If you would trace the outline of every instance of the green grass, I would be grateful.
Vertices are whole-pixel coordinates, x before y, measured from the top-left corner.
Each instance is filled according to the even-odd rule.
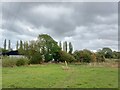
[[[61,66],[63,65],[61,64],[47,64],[43,65],[36,65],[25,67],[26,66],[10,68],[7,67],[2,69],[2,87],[5,88],[117,88],[118,86],[118,70],[117,68],[107,67],[93,67],[86,65],[69,65],[70,69],[68,70],[63,70]]]

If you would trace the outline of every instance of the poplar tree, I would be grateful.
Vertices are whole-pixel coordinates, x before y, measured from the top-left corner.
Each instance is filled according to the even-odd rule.
[[[23,43],[21,39],[20,41],[20,46],[18,50],[20,54],[24,54],[23,45]]]
[[[59,46],[62,50],[62,45],[60,40],[59,45]]]
[[[6,38],[4,41],[4,50],[6,50]]]
[[[63,51],[67,52],[67,42],[66,40],[63,44]]]
[[[23,43],[21,39],[20,41],[20,48],[18,49],[23,49]]]
[[[70,43],[69,41],[69,53],[72,54],[73,48],[71,41]]]
[[[17,40],[16,49],[17,51],[18,49],[19,44]]]
[[[8,50],[12,49],[11,48],[11,43],[9,39],[8,46]]]

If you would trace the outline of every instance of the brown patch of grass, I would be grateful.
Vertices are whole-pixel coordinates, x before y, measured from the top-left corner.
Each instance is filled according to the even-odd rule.
[[[119,68],[120,67],[120,63],[119,62],[119,66],[117,62],[103,62],[99,63],[95,62],[96,63],[89,63],[88,65],[92,67],[106,67]]]

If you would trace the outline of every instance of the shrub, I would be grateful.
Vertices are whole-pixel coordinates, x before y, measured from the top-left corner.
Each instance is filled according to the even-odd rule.
[[[17,58],[13,57],[13,58],[8,57],[4,57],[2,60],[2,66],[5,67],[11,67],[25,65],[27,65],[31,62],[26,58]]]
[[[19,59],[19,61],[18,59],[16,65],[19,66],[25,65],[25,61],[23,59]]]
[[[11,58],[3,58],[2,61],[2,67],[12,67],[16,66],[16,62],[18,61]]]
[[[73,56],[68,53],[67,53],[64,51],[60,51],[59,54],[60,56],[59,61],[64,62],[64,61],[71,62],[76,61],[76,60]]]
[[[104,62],[105,60],[105,59],[104,55],[98,53],[97,52],[96,57],[97,62]]]
[[[76,50],[73,55],[77,61],[80,61],[80,51],[78,51]]]
[[[16,65],[18,66],[29,65],[30,63],[30,61],[26,58],[21,58],[17,60]]]
[[[88,53],[83,52],[83,59],[82,57],[83,62],[87,62],[88,63],[92,61],[92,58],[90,54]]]
[[[86,49],[78,51],[76,51],[74,53],[74,57],[78,60],[76,61],[84,62],[88,62],[88,63],[92,61],[92,55],[91,51],[90,51]]]

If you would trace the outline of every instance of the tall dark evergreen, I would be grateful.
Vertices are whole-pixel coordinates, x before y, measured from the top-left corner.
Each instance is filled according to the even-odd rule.
[[[67,42],[66,40],[63,44],[63,51],[67,52]]]
[[[23,43],[21,39],[20,41],[20,48],[18,49],[23,49]]]
[[[59,45],[59,46],[62,50],[62,45],[60,40]]]
[[[16,49],[17,51],[18,49],[19,44],[17,40]]]
[[[71,41],[70,43],[69,41],[69,53],[72,54],[73,48]]]
[[[8,46],[8,50],[12,49],[11,48],[11,43],[9,39]]]
[[[6,50],[6,38],[4,41],[4,50]]]
[[[20,42],[20,46],[18,50],[20,54],[24,54],[23,43],[21,39]]]

